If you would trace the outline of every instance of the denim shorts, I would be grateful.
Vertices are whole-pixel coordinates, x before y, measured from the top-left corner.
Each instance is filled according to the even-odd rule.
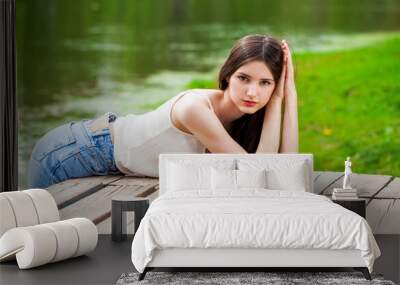
[[[68,179],[99,175],[121,174],[115,164],[113,152],[114,150],[109,128],[104,128],[93,132],[89,127],[94,120],[85,120],[81,121],[67,123],[50,131],[39,140],[33,149],[28,168],[28,184],[29,188],[45,188],[53,184],[61,182]],[[108,115],[113,113],[105,113]]]

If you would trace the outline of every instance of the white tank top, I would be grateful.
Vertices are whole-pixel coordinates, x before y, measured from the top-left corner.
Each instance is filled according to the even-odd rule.
[[[153,111],[138,115],[131,114],[117,118],[113,123],[114,149],[114,158],[118,169],[123,173],[129,175],[142,175],[154,177],[158,177],[158,158],[160,153],[205,153],[205,147],[192,135],[184,132],[173,125],[171,118],[171,109],[176,100],[189,92],[185,91],[173,97]],[[213,109],[210,99],[206,96],[211,109]]]

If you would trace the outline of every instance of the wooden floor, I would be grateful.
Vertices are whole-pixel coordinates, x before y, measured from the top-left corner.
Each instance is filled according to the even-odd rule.
[[[109,234],[111,231],[111,199],[121,195],[126,196],[149,197],[152,202],[158,195],[158,179],[142,177],[114,176],[96,176],[78,179],[73,179],[57,184],[53,185],[47,189],[54,197],[59,208],[61,219],[67,219],[75,217],[86,217],[92,220],[96,225],[100,234]],[[360,198],[366,198],[367,206],[367,220],[375,234],[400,234],[400,179],[396,177],[380,175],[353,174],[352,179],[352,186],[358,189]],[[314,185],[314,192],[322,195],[331,196],[333,187],[341,187],[343,180],[343,172],[320,172],[316,171],[313,175]],[[128,216],[128,232],[133,233],[133,215]]]

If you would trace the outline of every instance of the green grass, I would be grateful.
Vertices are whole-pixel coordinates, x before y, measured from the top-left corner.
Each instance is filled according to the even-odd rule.
[[[299,102],[300,153],[314,153],[315,170],[334,171],[343,171],[344,167],[343,163],[346,156],[351,156],[353,160],[353,171],[357,173],[385,174],[389,175],[400,176],[400,35],[378,43],[355,49],[329,52],[314,52],[295,54],[294,59],[296,66],[297,85]],[[214,80],[201,80],[195,79],[186,87],[195,88],[215,88],[216,84]]]

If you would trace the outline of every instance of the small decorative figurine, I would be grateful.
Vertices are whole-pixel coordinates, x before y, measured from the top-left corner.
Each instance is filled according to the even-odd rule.
[[[352,177],[351,179],[352,173],[351,167],[352,163],[349,156],[346,160],[345,163],[345,167],[343,183],[342,188],[334,188],[332,194],[332,199],[335,200],[351,200],[358,199],[358,193],[357,189],[352,187],[351,183]]]
[[[350,157],[347,157],[347,160],[345,162],[345,169],[343,183],[343,189],[352,189],[351,182],[351,173],[352,175],[351,166],[351,162]]]

